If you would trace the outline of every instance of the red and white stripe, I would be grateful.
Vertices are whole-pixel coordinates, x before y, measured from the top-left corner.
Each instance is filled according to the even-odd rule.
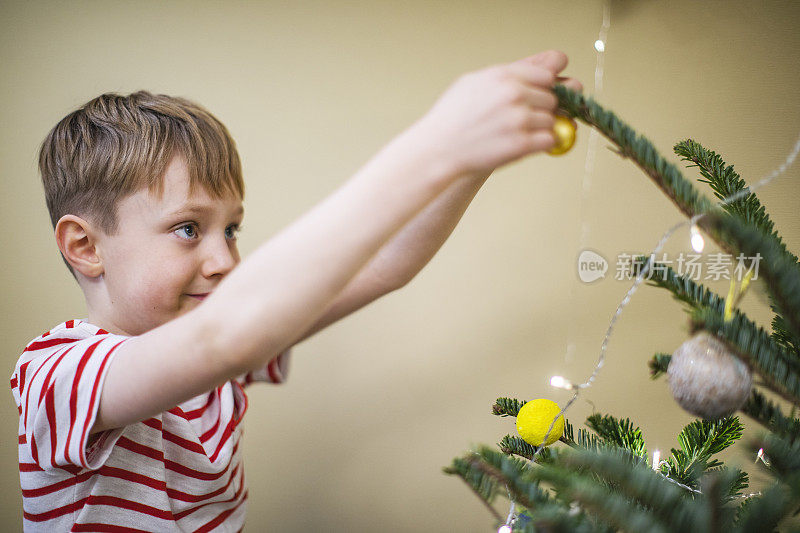
[[[82,320],[68,320],[31,341],[20,356],[10,382],[20,416],[19,431],[19,466],[25,531],[239,531],[244,523],[247,493],[240,453],[241,421],[249,405],[244,388],[254,381],[282,383],[288,372],[289,348],[263,367],[139,423],[102,432],[89,444],[89,433],[97,415],[104,378],[118,347],[130,337],[112,334]]]

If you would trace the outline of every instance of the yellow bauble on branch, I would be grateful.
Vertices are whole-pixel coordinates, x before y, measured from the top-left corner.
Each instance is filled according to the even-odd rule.
[[[561,410],[557,404],[549,399],[535,399],[524,404],[517,415],[516,422],[516,428],[521,438],[531,445],[537,447],[541,445],[553,420],[558,417],[544,445],[549,445],[555,442],[563,435],[564,427],[564,416],[558,416]]]
[[[556,145],[547,152],[552,155],[561,155],[569,151],[575,143],[576,137],[576,126],[573,120],[561,115],[555,115],[555,123],[553,127],[553,132],[556,139]]]

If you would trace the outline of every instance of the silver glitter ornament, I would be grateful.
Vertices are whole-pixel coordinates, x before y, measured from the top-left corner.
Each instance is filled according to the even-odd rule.
[[[735,412],[748,398],[752,384],[752,377],[749,368],[738,358],[731,353],[729,348],[719,339],[705,331],[701,331],[682,344],[673,354],[667,372],[670,387],[675,400],[689,413],[707,419],[716,419],[725,417]]]

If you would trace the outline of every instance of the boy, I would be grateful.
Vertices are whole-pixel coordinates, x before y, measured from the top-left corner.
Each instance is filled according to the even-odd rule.
[[[493,66],[459,77],[424,116],[388,144],[340,188],[240,262],[235,236],[242,218],[243,183],[237,150],[224,125],[202,108],[186,100],[142,92],[126,96],[103,94],[61,120],[45,139],[40,154],[40,169],[59,252],[86,296],[88,318],[66,321],[29,343],[16,366],[10,385],[20,413],[19,454],[26,531],[239,531],[244,523],[247,494],[239,450],[240,423],[248,405],[244,387],[254,381],[280,383],[285,379],[292,346],[371,301],[404,285],[429,261],[453,229],[473,196],[494,168],[555,145],[552,129],[557,101],[550,88],[557,81],[580,91],[580,83],[556,76],[568,63],[565,54],[550,50],[512,63]]]

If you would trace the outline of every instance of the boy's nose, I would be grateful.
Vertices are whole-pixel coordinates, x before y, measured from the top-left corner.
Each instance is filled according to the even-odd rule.
[[[204,256],[201,271],[204,277],[211,277],[216,275],[223,276],[232,270],[239,262],[239,254],[235,242],[231,242],[224,239],[220,239],[209,242],[210,238],[204,244],[209,245]]]

